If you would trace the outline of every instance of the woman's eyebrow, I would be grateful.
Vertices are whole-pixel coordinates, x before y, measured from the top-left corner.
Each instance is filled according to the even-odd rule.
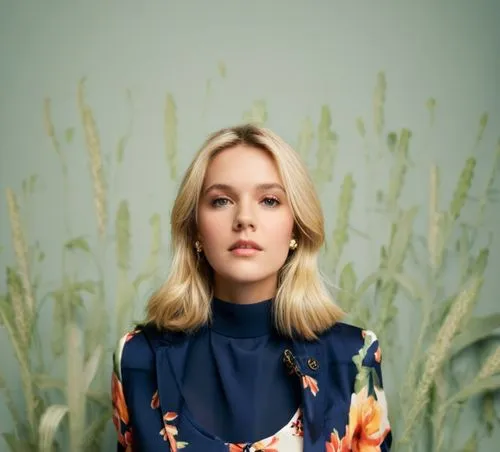
[[[234,192],[235,190],[233,186],[226,184],[216,183],[209,186],[204,192],[206,194],[213,190],[218,190]],[[260,191],[265,190],[274,189],[278,189],[286,193],[285,189],[281,184],[277,183],[263,183],[255,186],[256,189]]]

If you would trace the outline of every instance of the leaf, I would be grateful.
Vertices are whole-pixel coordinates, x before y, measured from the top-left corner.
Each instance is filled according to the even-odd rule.
[[[52,389],[58,389],[64,392],[65,386],[65,381],[57,379],[49,375],[45,374],[33,374],[33,379],[34,383],[38,388],[43,390]]]
[[[488,392],[484,394],[481,403],[481,420],[486,429],[488,436],[491,436],[494,430],[495,422],[497,418],[495,407],[495,396],[494,392]]]
[[[396,273],[391,276],[409,295],[411,300],[421,300],[425,298],[426,294],[424,288],[417,281],[406,274],[400,273]]]
[[[458,335],[453,342],[450,352],[450,356],[456,355],[475,343],[486,339],[491,336],[494,331],[500,327],[500,314],[494,314],[482,317],[475,317],[470,319],[466,326],[466,330]]]
[[[315,182],[320,183],[325,183],[331,181],[333,176],[333,169],[338,151],[339,136],[332,128],[331,109],[326,105],[322,105],[321,112],[320,121],[318,126],[317,139],[318,144],[316,156],[316,168],[314,178]]]
[[[243,119],[245,122],[252,123],[257,125],[262,126],[267,122],[268,117],[267,108],[265,100],[255,100],[250,110],[246,111],[243,115]]]
[[[461,452],[477,452],[478,450],[477,438],[477,434],[475,431],[470,437],[467,442],[464,446]]]
[[[90,252],[90,247],[86,239],[82,236],[81,236],[70,240],[65,243],[65,248],[71,251],[80,250],[87,252]]]
[[[116,232],[116,260],[119,268],[124,271],[128,270],[130,266],[131,240],[130,239],[130,213],[127,200],[121,200],[116,216],[115,230]]]
[[[489,116],[487,112],[486,112],[482,114],[482,115],[479,122],[479,128],[478,133],[476,138],[476,142],[478,143],[482,140],[484,132],[488,123]]]
[[[218,64],[218,71],[221,78],[226,78],[227,72],[227,68],[225,63],[223,62],[225,61],[219,61]]]
[[[74,127],[70,127],[65,130],[65,139],[68,144],[69,144],[73,141],[75,129]]]
[[[86,363],[83,371],[84,387],[82,388],[85,392],[89,389],[92,382],[97,372],[100,362],[102,354],[102,346],[98,346],[94,351]]]
[[[356,128],[360,136],[364,138],[366,135],[366,130],[363,118],[362,117],[358,117],[356,120]]]
[[[443,409],[457,403],[465,402],[470,398],[485,392],[494,391],[500,389],[500,374],[498,374],[478,381],[474,381],[459,391],[445,403]]]
[[[344,266],[340,275],[339,281],[340,291],[338,295],[339,300],[340,304],[343,309],[348,310],[352,303],[356,290],[357,278],[352,264],[351,262]]]
[[[398,138],[397,133],[393,132],[390,132],[387,137],[387,145],[388,147],[390,152],[392,153],[395,151],[398,140]]]
[[[127,142],[127,138],[128,137],[124,136],[120,138],[120,139],[117,146],[117,160],[118,164],[121,164],[123,162],[125,147]]]
[[[101,445],[99,439],[102,435],[105,430],[111,416],[111,409],[108,409],[98,418],[93,421],[87,428],[84,435],[84,442],[83,446],[84,450],[97,450]]]
[[[299,134],[298,143],[296,149],[299,154],[302,158],[302,160],[306,163],[308,162],[310,153],[312,148],[312,144],[314,139],[314,131],[313,124],[310,118],[308,116],[303,122]]]
[[[52,447],[54,442],[54,438],[61,422],[70,409],[65,405],[51,405],[44,413],[40,421],[39,432],[39,448],[40,452],[52,452]]]
[[[30,451],[37,452],[37,449],[31,445],[28,441],[21,439],[17,437],[12,433],[2,433],[2,435],[9,448],[11,452],[28,452]]]
[[[413,222],[419,208],[416,206],[403,213],[399,221],[394,235],[391,242],[388,259],[388,266],[389,271],[396,271],[400,265],[402,265],[408,246],[411,237],[413,232]]]

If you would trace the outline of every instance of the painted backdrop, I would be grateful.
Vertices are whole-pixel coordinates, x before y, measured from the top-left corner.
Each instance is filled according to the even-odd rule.
[[[209,132],[246,120],[268,125],[295,146],[309,166],[320,194],[326,216],[327,244],[320,259],[339,304],[349,312],[349,321],[376,331],[383,345],[385,382],[397,451],[492,451],[499,442],[500,328],[500,234],[499,183],[500,161],[500,4],[494,0],[345,2],[339,1],[200,1],[18,1],[0,0],[0,363],[0,451],[112,450],[114,438],[109,393],[110,355],[118,336],[141,318],[146,299],[165,276],[169,263],[169,212],[182,172]]]

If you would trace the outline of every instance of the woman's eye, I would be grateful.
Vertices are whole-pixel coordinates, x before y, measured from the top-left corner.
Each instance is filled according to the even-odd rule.
[[[266,197],[262,202],[268,207],[274,207],[280,204],[279,200],[273,197]]]
[[[212,199],[211,205],[215,207],[222,207],[227,205],[229,201],[229,199],[225,198],[217,198],[213,200]]]

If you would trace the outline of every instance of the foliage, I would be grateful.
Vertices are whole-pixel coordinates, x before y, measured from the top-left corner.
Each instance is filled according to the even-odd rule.
[[[387,86],[384,73],[378,74],[374,92],[372,131],[361,117],[355,121],[365,152],[366,180],[357,182],[351,172],[340,177],[337,212],[322,260],[327,274],[335,276],[338,303],[349,313],[348,321],[376,330],[386,354],[384,373],[394,381],[386,387],[397,450],[422,451],[476,450],[481,434],[471,428],[469,441],[463,446],[454,443],[456,423],[472,398],[480,400],[483,419],[490,434],[495,424],[493,395],[500,387],[500,350],[495,332],[500,326],[500,314],[483,318],[474,316],[489,256],[483,228],[487,208],[494,201],[496,176],[500,168],[500,142],[492,161],[491,172],[482,192],[472,197],[477,158],[474,153],[465,161],[448,207],[442,205],[438,165],[429,168],[427,215],[422,206],[404,205],[401,200],[412,165],[410,154],[412,133],[409,129],[386,132],[384,112]],[[161,226],[159,213],[151,215],[151,246],[148,260],[135,277],[132,268],[132,218],[127,200],[119,200],[112,224],[109,175],[118,171],[124,160],[130,131],[118,142],[115,159],[109,162],[102,153],[97,123],[91,108],[86,102],[83,79],[79,85],[77,99],[93,188],[96,228],[95,237],[72,236],[65,209],[65,226],[69,239],[61,243],[62,262],[60,285],[42,294],[37,269],[46,256],[38,243],[30,245],[23,225],[21,199],[26,203],[35,189],[36,177],[25,180],[21,196],[8,188],[6,195],[16,261],[6,268],[7,293],[0,295],[0,321],[6,329],[17,364],[24,400],[15,399],[15,389],[7,387],[0,373],[0,389],[16,428],[3,436],[11,451],[99,450],[112,417],[109,390],[110,350],[129,325],[133,312],[141,284],[150,284],[160,264]],[[316,135],[313,120],[305,118],[295,147],[308,165],[320,192],[334,180],[333,173],[341,142],[332,125],[332,113],[326,104],[322,107]],[[379,249],[379,266],[363,278],[357,273],[355,261],[345,261],[344,254],[353,233],[360,234],[352,225],[352,208],[359,199],[358,186],[365,187],[366,216],[371,230],[384,231],[386,237],[360,233]],[[170,179],[178,178],[177,110],[173,95],[166,95],[164,126],[166,157]],[[61,164],[65,194],[69,193],[70,178],[65,147],[74,140],[75,128],[66,129],[62,145],[51,117],[51,103],[48,99],[43,106],[47,135]],[[471,351],[482,354],[471,378],[460,376],[455,363]],[[244,120],[265,124],[268,118],[265,101],[257,100],[243,116]],[[79,265],[92,264],[95,277],[87,280],[70,271],[69,260],[76,258]],[[105,271],[107,250],[112,246],[115,252],[116,288]],[[415,312],[416,331],[399,331],[403,312]],[[52,314],[51,339],[43,336],[38,324],[47,310]],[[488,115],[481,116],[473,152],[478,149],[488,123]],[[428,227],[425,234],[419,234],[414,225],[417,217],[426,215]],[[426,103],[434,125],[436,101],[432,98]],[[473,221],[465,221],[465,208],[477,209]],[[372,178],[375,173],[389,167],[389,177]],[[109,307],[105,303],[113,292],[117,300]],[[401,353],[399,337],[408,338]],[[218,65],[221,76],[226,77],[225,65]],[[458,270],[449,264],[453,259],[459,262]]]

